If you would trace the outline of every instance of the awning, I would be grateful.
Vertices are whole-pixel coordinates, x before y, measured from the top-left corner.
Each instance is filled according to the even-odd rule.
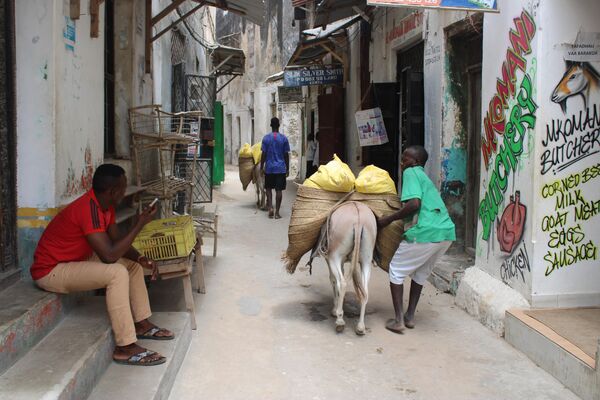
[[[330,54],[335,58],[337,62],[344,64],[344,56],[338,51],[335,39],[346,34],[345,29],[360,20],[362,16],[353,16],[328,25],[325,29],[321,28],[308,29],[302,32],[302,37],[295,50],[287,64],[289,66],[307,65],[317,63],[321,61],[325,55]]]
[[[213,68],[210,75],[216,76],[229,75],[243,75],[245,71],[245,55],[243,50],[221,45],[219,45],[213,48],[211,55]]]
[[[348,17],[355,16],[362,12],[364,13],[367,8],[366,0],[321,0],[321,2],[317,5],[314,26],[324,26]]]
[[[201,3],[223,9],[223,10],[227,10],[240,15],[244,17],[248,20],[258,25],[263,25],[266,17],[266,6],[264,0],[193,0],[194,2]]]
[[[274,74],[267,77],[265,80],[266,83],[271,83],[276,82],[283,79],[284,77],[284,71],[280,71],[280,72]]]

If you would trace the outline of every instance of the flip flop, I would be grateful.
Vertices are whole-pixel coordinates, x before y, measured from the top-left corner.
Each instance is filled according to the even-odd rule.
[[[389,319],[386,323],[386,324],[385,328],[392,332],[399,334],[403,334],[404,330],[404,328],[398,328],[393,325],[396,325],[398,322],[394,319]]]
[[[162,328],[155,327],[151,328],[147,331],[145,333],[136,335],[138,339],[162,340],[171,340],[175,338],[174,334],[169,336],[156,336],[157,333],[166,331],[166,329]]]
[[[276,215],[275,214],[274,219],[280,219],[283,218],[279,215]]]
[[[404,320],[404,324],[406,328],[410,329],[414,329],[415,328],[415,324],[414,321],[410,320],[410,321],[405,318]]]
[[[151,366],[158,365],[162,364],[166,362],[166,357],[162,356],[155,360],[147,362],[141,361],[158,353],[150,350],[146,350],[144,351],[133,355],[127,359],[119,360],[121,359],[113,359],[116,363],[125,365],[146,366]]]

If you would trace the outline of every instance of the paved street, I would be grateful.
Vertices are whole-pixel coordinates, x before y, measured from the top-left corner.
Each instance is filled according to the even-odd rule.
[[[214,194],[221,214],[218,258],[205,257],[207,294],[196,296],[198,328],[170,396],[172,400],[203,399],[489,399],[578,399],[569,390],[504,341],[454,305],[452,296],[439,292],[430,285],[426,286],[416,315],[416,328],[400,336],[387,331],[383,324],[393,314],[386,273],[379,269],[373,271],[369,289],[370,297],[366,319],[368,331],[365,337],[355,336],[357,304],[352,292],[348,295],[345,308],[347,327],[342,334],[335,334],[334,319],[328,315],[332,304],[332,292],[325,263],[320,259],[315,262],[312,277],[304,267],[291,276],[283,270],[280,258],[287,244],[287,226],[295,190],[288,183],[288,190],[284,195],[283,220],[269,220],[265,213],[255,209],[252,187],[242,193],[236,170],[228,167],[225,182]],[[206,255],[212,250],[209,238],[205,247]]]

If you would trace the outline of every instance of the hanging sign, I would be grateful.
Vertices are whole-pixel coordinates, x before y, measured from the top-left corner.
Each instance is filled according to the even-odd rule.
[[[342,84],[343,82],[344,71],[343,66],[339,65],[310,65],[312,66],[294,67],[286,68],[284,71],[284,86],[289,87],[316,85],[333,84]]]
[[[367,0],[367,5],[374,6],[406,7],[417,8],[421,7],[426,8],[446,9],[455,10],[485,11],[490,12],[498,12],[497,0]]]
[[[388,138],[383,119],[380,108],[364,110],[355,112],[355,117],[358,131],[360,146],[368,146],[384,144],[388,142]]]
[[[303,101],[302,90],[301,86],[288,87],[282,86],[278,86],[278,97],[279,103],[297,103]]]

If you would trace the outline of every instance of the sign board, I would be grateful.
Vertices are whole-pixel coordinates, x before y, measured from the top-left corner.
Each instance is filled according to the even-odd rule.
[[[388,142],[388,138],[380,108],[364,110],[355,112],[355,117],[358,131],[360,146],[368,146],[384,144]]]
[[[568,61],[579,62],[600,62],[600,33],[596,32],[579,32],[575,41],[573,44],[567,43],[562,44],[563,58]]]
[[[426,8],[457,10],[484,11],[493,12],[498,12],[497,0],[367,0],[367,5],[372,6],[408,7],[415,8],[421,7]]]
[[[421,37],[423,30],[423,24],[424,14],[422,10],[420,10],[412,13],[399,21],[397,25],[394,21],[394,25],[386,32],[386,43],[391,44],[391,48],[395,48],[401,46],[410,41],[419,39]]]
[[[279,103],[298,103],[303,101],[302,90],[301,86],[288,87],[282,86],[278,86],[278,97]]]
[[[343,84],[344,70],[341,65],[310,65],[312,66],[294,67],[286,68],[284,72],[284,85],[288,87],[316,85],[333,84]]]

